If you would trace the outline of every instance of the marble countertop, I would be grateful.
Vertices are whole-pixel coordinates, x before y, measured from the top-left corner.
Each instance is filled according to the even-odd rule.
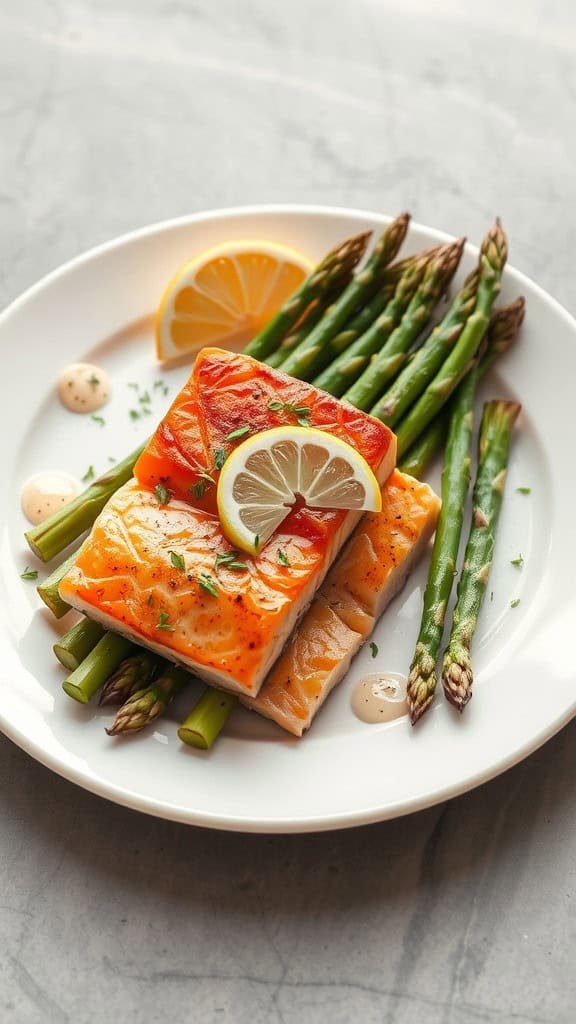
[[[206,208],[263,201],[319,202],[395,211],[407,207],[418,220],[477,240],[494,214],[501,214],[512,239],[511,261],[576,312],[574,241],[576,226],[576,8],[570,0],[359,0],[346,4],[332,0],[138,0],[6,0],[0,7],[0,304],[5,304],[46,272],[88,247],[143,224]],[[62,781],[0,737],[0,815],[0,1018],[11,1024],[91,1024],[96,1021],[340,1024],[467,1024],[473,1022],[569,1024],[576,1012],[576,788],[574,781],[576,728],[574,723],[528,760],[467,796],[410,817],[354,831],[312,836],[264,837],[212,833],[158,821],[115,807]]]

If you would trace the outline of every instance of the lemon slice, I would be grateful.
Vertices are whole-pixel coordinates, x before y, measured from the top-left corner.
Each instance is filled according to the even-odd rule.
[[[314,265],[303,254],[282,244],[263,240],[238,240],[227,242],[206,250],[179,270],[169,283],[161,300],[156,319],[156,349],[159,360],[171,360],[195,351],[206,345],[216,345],[226,348],[239,348],[258,332],[302,283]]]
[[[365,459],[349,444],[321,430],[312,428],[284,426],[257,433],[239,445],[229,456],[222,469],[218,483],[217,500],[220,521],[224,532],[233,545],[245,551],[255,553],[272,535],[289,513],[298,495],[311,508],[381,511],[381,492],[377,479]]]

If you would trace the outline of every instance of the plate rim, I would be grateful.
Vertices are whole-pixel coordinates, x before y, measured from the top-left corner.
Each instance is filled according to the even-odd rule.
[[[327,815],[293,818],[256,819],[235,815],[192,811],[107,780],[94,778],[89,765],[83,769],[63,761],[6,718],[0,705],[0,731],[26,753],[56,774],[96,795],[133,810],[184,824],[222,830],[269,834],[303,833],[357,827],[399,817],[425,809],[467,792],[505,772],[535,751],[565,727],[576,715],[576,694],[573,703],[555,720],[514,749],[508,757],[501,757],[487,769],[476,769],[448,786],[442,785],[427,794],[396,801],[386,807],[367,807],[353,811],[331,812]],[[0,313],[0,327],[38,295],[78,268],[138,241],[191,225],[224,220],[237,216],[314,215],[370,220],[376,224],[388,224],[393,217],[376,211],[352,207],[320,204],[265,203],[216,208],[155,222],[114,237],[80,253],[53,269],[14,298]],[[576,318],[553,296],[524,273],[512,266],[507,266],[507,272],[517,284],[531,290],[576,333]],[[423,231],[441,241],[451,241],[454,236],[440,229],[411,220],[411,228]],[[467,249],[478,252],[477,246],[467,243]]]

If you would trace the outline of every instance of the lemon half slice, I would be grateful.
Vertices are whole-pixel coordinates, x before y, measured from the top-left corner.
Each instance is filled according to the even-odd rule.
[[[156,319],[156,349],[159,360],[176,359],[210,344],[225,348],[239,348],[258,332],[302,283],[314,265],[303,254],[282,244],[264,240],[234,240],[205,250],[179,270],[169,283],[161,300]]]
[[[224,532],[232,544],[244,551],[256,553],[286,518],[298,495],[311,508],[381,511],[381,492],[377,479],[365,459],[349,444],[321,430],[303,427],[284,426],[257,433],[239,445],[229,456],[222,469],[218,483],[217,500],[220,521]]]

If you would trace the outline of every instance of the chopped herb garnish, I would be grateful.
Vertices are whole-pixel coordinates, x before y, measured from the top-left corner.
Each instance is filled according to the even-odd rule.
[[[244,571],[248,569],[248,564],[238,559],[239,552],[236,550],[230,550],[229,552],[217,554],[215,561],[215,569],[217,570],[222,566],[234,571]]]
[[[142,415],[147,415],[147,416],[151,415],[151,410],[148,406],[144,405],[143,404],[141,411]]]
[[[114,463],[118,460],[114,457],[110,456],[108,456],[108,460],[110,463]]]
[[[295,416],[299,425],[304,427],[308,427],[311,414],[311,409],[304,405],[298,405],[288,402],[282,402],[277,400],[273,400],[268,405],[269,411],[278,412],[284,411]]]
[[[139,410],[135,409],[131,409],[130,408],[129,413],[130,418],[134,421],[139,420],[141,416],[141,412]]]
[[[226,441],[230,441],[244,437],[247,434],[251,432],[251,428],[248,424],[243,426],[239,427],[229,433],[224,439]]]
[[[81,478],[82,482],[87,483],[95,477],[95,473],[93,465],[90,465],[85,473]]]
[[[192,494],[196,500],[200,500],[203,496],[207,488],[206,484],[203,480],[199,480],[189,488]]]
[[[520,567],[524,564],[524,560],[522,556],[520,554],[519,557],[513,560],[511,560],[511,564],[514,566]]]
[[[132,389],[137,392],[139,389],[139,384],[135,382],[128,382],[128,387]]]
[[[527,495],[531,493],[531,487],[521,486],[516,489],[518,493],[520,493],[524,495]]]
[[[100,380],[96,377],[94,373],[92,373],[90,377],[88,379],[88,383],[94,388],[95,388],[100,384]]]
[[[287,554],[281,549],[277,549],[277,562],[281,565],[285,567],[289,567],[290,563]]]
[[[33,569],[28,566],[26,566],[24,570],[20,575],[20,578],[24,580],[36,580],[38,577],[38,571]]]
[[[256,550],[258,550],[260,546],[260,539],[259,535],[255,535],[254,542],[255,551]]]
[[[169,388],[165,385],[164,384],[162,394],[163,392],[163,396],[167,396],[169,392]]]
[[[214,460],[215,470],[221,470],[227,458],[227,454],[223,448],[218,448],[215,453]]]
[[[199,474],[200,480],[193,484],[190,489],[194,497],[198,500],[202,498],[207,489],[215,484],[214,478],[205,472],[200,472]]]
[[[149,404],[151,400],[151,398],[149,393],[146,389],[141,395],[139,395],[138,399],[139,403],[144,404]]]
[[[160,610],[157,624],[157,628],[163,630],[170,631],[174,631],[174,626],[169,624],[169,614],[162,610]]]
[[[185,561],[182,555],[174,551],[169,551],[171,563],[173,567],[181,571],[185,571]]]
[[[171,497],[171,493],[165,485],[161,484],[157,484],[154,489],[154,492],[159,504],[162,506],[168,504]]]
[[[91,419],[102,427],[105,425],[105,420],[103,416],[94,414],[92,416],[91,414]]]
[[[216,598],[218,597],[218,591],[211,576],[206,573],[201,573],[197,580],[200,588],[207,593]]]
[[[153,385],[154,390],[155,389],[164,388],[165,386],[164,381],[162,380],[156,380]]]
[[[494,592],[492,591],[490,595],[490,600],[492,603],[494,596]]]
[[[371,655],[373,659],[377,657],[379,650],[378,645],[374,642],[373,641],[369,644],[371,652]]]
[[[518,598],[511,601],[511,608],[516,608],[520,603],[520,598],[519,600]]]

